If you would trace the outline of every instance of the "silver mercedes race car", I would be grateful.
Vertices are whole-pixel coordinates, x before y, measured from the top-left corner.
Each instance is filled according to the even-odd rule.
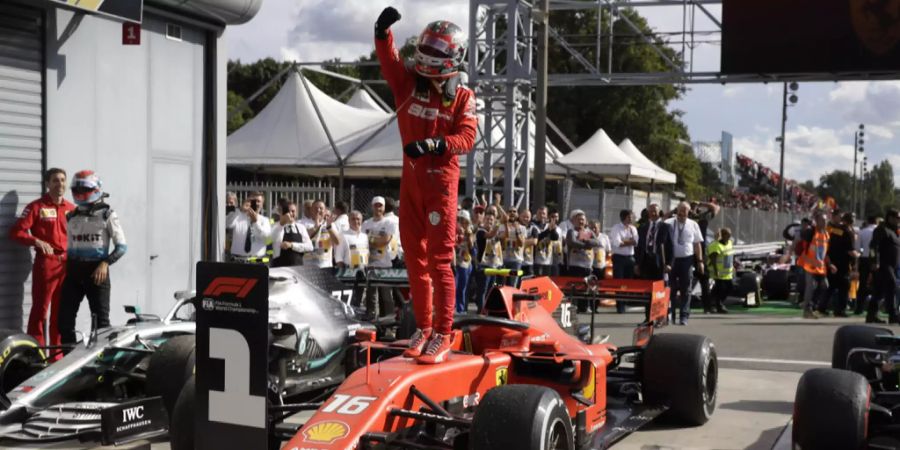
[[[139,314],[132,308],[125,308],[135,316],[125,325],[96,331],[73,348],[59,361],[53,363],[47,352],[60,352],[59,348],[41,347],[30,336],[16,332],[0,332],[0,441],[51,442],[73,439],[102,441],[105,445],[113,441],[111,430],[104,429],[104,411],[146,399],[154,400],[170,414],[181,388],[194,371],[195,331],[194,318],[199,299],[191,293],[176,294],[176,304],[165,318]],[[273,402],[312,401],[328,395],[353,369],[353,359],[346,354],[356,330],[363,328],[378,330],[375,325],[357,320],[353,309],[346,303],[330,295],[320,282],[325,273],[310,267],[271,268],[269,275],[269,397]],[[164,425],[154,430],[156,434],[164,434],[169,423],[163,418]]]

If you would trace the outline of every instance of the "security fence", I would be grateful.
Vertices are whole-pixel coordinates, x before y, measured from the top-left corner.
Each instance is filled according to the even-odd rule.
[[[350,185],[350,189],[345,189],[345,197],[350,197],[345,199],[352,210],[358,210],[362,212],[365,217],[371,214],[371,199],[377,196],[381,196],[394,199],[395,203],[399,198],[399,188],[358,188],[354,185]]]
[[[638,217],[641,210],[654,203],[659,204],[663,211],[670,211],[675,208],[678,200],[665,193],[656,192],[648,193],[643,191],[605,190],[602,197],[598,189],[575,188],[572,193],[568,211],[579,209],[584,210],[589,220],[602,217],[604,230],[609,230],[612,226],[620,221],[619,214],[622,209],[631,209]],[[736,243],[751,244],[779,241],[784,228],[792,222],[801,218],[800,214],[733,208],[722,208],[719,213],[709,224],[710,233],[715,233],[723,226],[731,229]]]
[[[238,207],[249,193],[256,191],[262,192],[265,199],[264,210],[273,213],[277,205],[277,201],[282,198],[288,199],[300,205],[307,200],[323,200],[329,206],[333,205],[335,200],[335,188],[325,183],[291,183],[269,182],[234,182],[226,184],[226,190],[236,194]]]
[[[783,239],[782,234],[784,228],[794,221],[799,221],[802,216],[798,213],[790,213],[770,211],[763,211],[754,209],[722,208],[717,216],[710,221],[709,230],[714,233],[722,227],[727,227],[731,229],[736,244],[754,244],[779,241]]]
[[[259,191],[265,195],[265,211],[274,212],[278,199],[285,198],[300,204],[307,200],[323,200],[330,209],[338,201],[337,188],[325,181],[304,183],[290,182],[229,182],[226,187],[227,191],[236,193],[239,205],[250,192]],[[371,214],[371,199],[376,196],[388,197],[397,200],[399,196],[399,188],[358,188],[354,185],[350,185],[344,192],[344,199],[351,210],[357,209],[367,215]]]

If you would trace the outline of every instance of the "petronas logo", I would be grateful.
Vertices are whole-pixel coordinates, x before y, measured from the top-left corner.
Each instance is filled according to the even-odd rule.
[[[330,421],[321,422],[306,428],[302,432],[306,442],[323,443],[330,444],[339,439],[346,437],[349,432],[349,428],[344,422]]]

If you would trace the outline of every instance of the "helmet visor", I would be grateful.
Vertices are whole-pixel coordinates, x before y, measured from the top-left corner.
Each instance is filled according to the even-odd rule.
[[[444,40],[433,36],[426,36],[418,46],[418,50],[422,53],[429,56],[440,58],[452,58],[450,44]]]
[[[74,194],[87,194],[95,191],[97,189],[96,188],[85,186],[73,186],[71,189]]]

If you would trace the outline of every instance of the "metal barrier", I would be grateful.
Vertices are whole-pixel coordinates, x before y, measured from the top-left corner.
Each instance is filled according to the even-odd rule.
[[[234,182],[226,184],[226,190],[237,194],[238,206],[250,192],[259,191],[263,193],[265,200],[264,210],[274,212],[278,199],[285,198],[298,204],[298,210],[302,209],[303,202],[307,200],[322,200],[330,207],[335,203],[335,188],[323,183],[308,183],[304,184],[298,183],[260,182]]]
[[[733,208],[722,208],[719,213],[709,224],[709,230],[714,233],[723,226],[731,229],[736,244],[757,244],[778,241],[782,239],[782,232],[786,226],[795,221],[799,221],[802,215],[798,213],[792,213]]]

